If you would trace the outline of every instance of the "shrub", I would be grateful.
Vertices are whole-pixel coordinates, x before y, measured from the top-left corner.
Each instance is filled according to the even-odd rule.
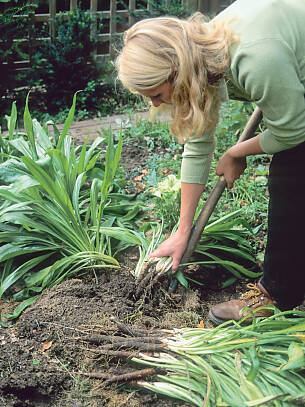
[[[90,36],[90,29],[95,19],[89,13],[78,9],[76,9],[67,14],[66,18],[62,15],[55,19],[56,36],[51,41],[45,40],[33,57],[33,62],[31,67],[28,71],[28,82],[29,86],[41,86],[46,93],[46,106],[49,113],[53,114],[57,113],[63,108],[69,104],[71,97],[76,91],[85,89],[90,90],[82,95],[82,99],[83,105],[90,104],[92,81],[97,81],[100,71],[95,62],[92,56],[93,51],[98,41]]]
[[[22,38],[23,35],[26,28],[26,21],[24,17],[19,17],[29,9],[30,5],[18,6],[11,6],[10,2],[1,1],[0,17],[1,21],[0,30],[0,83],[1,109],[0,113],[6,111],[11,102],[15,97],[15,89],[20,83],[21,74],[17,74],[14,68],[14,61],[16,57],[20,57],[20,59],[24,59],[24,55],[20,47],[20,41],[14,39]]]
[[[184,18],[188,17],[191,13],[191,11],[188,6],[186,2],[182,2],[181,0],[172,0],[169,5],[165,0],[158,1],[156,0],[148,0],[148,2],[151,7],[148,10],[146,6],[140,5],[140,11],[136,10],[131,14],[138,20],[145,18],[152,18],[167,15],[175,16],[180,18]]]

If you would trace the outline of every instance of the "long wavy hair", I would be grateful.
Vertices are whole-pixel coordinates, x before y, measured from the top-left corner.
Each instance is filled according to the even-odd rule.
[[[174,17],[160,17],[142,20],[134,25],[124,33],[124,45],[116,61],[118,76],[123,85],[132,92],[139,93],[144,90],[150,90],[168,81],[172,82],[172,89],[171,112],[173,120],[170,128],[173,135],[183,142],[194,136],[200,136],[203,131],[212,132],[217,125],[219,108],[221,100],[220,93],[220,81],[230,64],[229,47],[236,38],[231,29],[230,22],[218,21],[209,21],[200,13],[196,13],[186,20],[182,20]]]

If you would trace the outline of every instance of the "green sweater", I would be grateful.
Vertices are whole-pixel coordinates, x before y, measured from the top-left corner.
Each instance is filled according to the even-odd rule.
[[[232,27],[240,40],[230,47],[231,62],[230,68],[226,74],[227,87],[230,95],[255,102],[262,110],[265,124],[267,128],[261,136],[260,141],[262,150],[270,155],[280,151],[291,148],[305,141],[305,0],[237,0],[214,18],[219,20],[232,18]],[[214,141],[211,135],[204,134],[199,139],[192,139],[185,144],[182,163],[181,178],[183,182],[204,184],[207,180],[214,147]]]

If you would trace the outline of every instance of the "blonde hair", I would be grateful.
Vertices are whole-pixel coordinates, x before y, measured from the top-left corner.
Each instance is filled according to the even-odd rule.
[[[235,39],[228,22],[218,21],[207,22],[205,17],[200,13],[196,13],[187,20],[183,20],[173,17],[159,17],[139,21],[124,33],[124,46],[116,61],[119,79],[126,88],[135,93],[141,93],[141,91],[153,89],[170,80],[173,84],[171,109],[173,120],[171,127],[171,133],[183,142],[194,136],[200,136],[203,131],[213,131],[217,125],[220,100],[219,82],[230,63],[229,47]]]

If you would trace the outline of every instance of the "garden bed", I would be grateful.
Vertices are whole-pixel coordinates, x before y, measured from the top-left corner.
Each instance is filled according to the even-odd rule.
[[[149,294],[144,292],[136,298],[136,289],[135,278],[132,273],[138,261],[138,250],[132,249],[120,259],[121,269],[110,271],[105,269],[95,274],[88,274],[65,281],[51,289],[45,290],[35,303],[27,309],[10,328],[0,328],[0,341],[1,345],[0,364],[1,377],[0,384],[0,405],[7,407],[83,407],[106,406],[110,407],[129,406],[171,406],[186,405],[139,389],[134,385],[115,384],[103,388],[101,380],[87,377],[84,373],[97,372],[116,373],[130,371],[136,368],[129,360],[106,355],[98,356],[94,351],[99,347],[87,344],[79,338],[87,334],[105,334],[109,336],[117,336],[118,327],[109,318],[115,317],[126,325],[150,331],[156,329],[167,329],[183,327],[195,327],[200,323],[208,327],[207,313],[211,304],[228,299],[233,293],[242,291],[245,282],[221,291],[217,285],[221,276],[206,272],[202,279],[205,287],[199,292],[198,287],[191,287],[187,293],[181,286],[172,296],[167,293],[169,282],[166,277],[157,284]],[[146,165],[149,154],[143,146],[125,142],[121,159],[127,174],[132,175],[137,168],[143,169]],[[0,302],[0,308],[3,320],[6,313],[12,312],[16,304]],[[127,188],[134,191],[143,187],[141,179],[130,184]],[[201,273],[199,265],[195,273]],[[78,141],[82,141],[79,135]]]
[[[224,289],[219,288],[228,275],[221,268],[205,269],[201,265],[193,266],[187,271],[195,281],[200,279],[201,286],[190,283],[190,288],[186,291],[181,285],[172,295],[168,294],[169,280],[166,274],[149,292],[144,290],[137,295],[137,287],[134,272],[140,255],[135,247],[121,254],[119,269],[97,269],[92,273],[85,272],[43,291],[36,301],[22,313],[18,320],[8,328],[0,328],[0,343],[1,347],[0,362],[0,405],[7,407],[115,407],[123,406],[136,407],[158,406],[162,407],[185,406],[191,405],[151,393],[138,387],[135,382],[122,382],[105,385],[104,375],[116,376],[139,369],[128,357],[110,352],[102,354],[100,346],[93,340],[95,335],[103,335],[110,343],[114,343],[117,337],[122,335],[120,323],[132,331],[140,330],[147,335],[158,330],[188,327],[212,327],[207,316],[210,305],[226,300],[244,291],[249,280],[241,280]],[[133,140],[126,138],[123,145],[121,162],[127,175],[126,192],[142,192],[146,187],[143,173],[153,152],[160,157],[167,151],[156,142],[152,147],[146,139]],[[3,322],[6,314],[13,311],[17,304],[0,301],[0,310]],[[257,236],[257,246],[263,248],[263,235],[262,231]],[[82,142],[81,136],[76,135],[76,140]],[[164,174],[168,172],[168,168],[164,166]]]

